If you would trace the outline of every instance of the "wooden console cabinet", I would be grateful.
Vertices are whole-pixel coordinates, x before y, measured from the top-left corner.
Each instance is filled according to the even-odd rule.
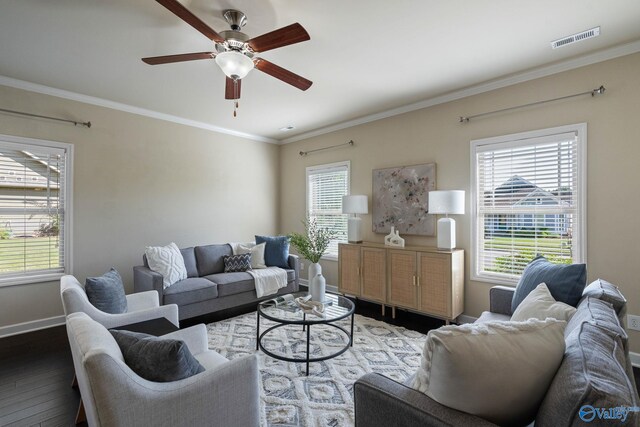
[[[463,312],[464,286],[464,251],[460,249],[448,251],[435,248],[414,246],[402,248],[390,247],[381,244],[365,242],[361,244],[339,244],[339,292],[346,294],[356,296],[366,300],[377,302],[388,306],[404,308],[447,320],[453,320]]]

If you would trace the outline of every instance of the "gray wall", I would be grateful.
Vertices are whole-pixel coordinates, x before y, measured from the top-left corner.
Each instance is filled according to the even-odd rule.
[[[470,140],[584,122],[588,123],[587,224],[588,279],[592,280],[600,277],[619,285],[629,302],[629,313],[640,315],[640,292],[637,262],[640,257],[640,227],[636,218],[640,209],[640,144],[638,136],[638,118],[640,114],[640,54],[634,54],[428,108],[353,127],[283,146],[280,152],[281,163],[289,166],[283,170],[280,182],[281,200],[281,231],[301,231],[300,219],[305,216],[305,170],[307,166],[347,160],[351,161],[351,194],[366,194],[372,196],[372,169],[435,162],[437,174],[436,183],[438,189],[464,189],[469,200],[470,174]],[[456,216],[458,247],[466,249],[465,315],[476,316],[488,308],[490,283],[469,281],[470,218],[469,214]],[[479,113],[590,90],[603,85],[608,89],[604,95],[592,99],[588,96],[480,118],[465,124],[458,123],[458,116]],[[362,216],[365,241],[383,242],[384,235],[372,233],[371,214]],[[301,158],[299,152],[347,142],[353,138],[355,147],[314,153]],[[323,261],[323,272],[329,284],[338,285],[337,262]],[[436,242],[432,237],[404,236],[408,245],[435,246]],[[632,351],[640,352],[640,332],[629,331]]]
[[[0,134],[12,135],[65,142],[74,144],[73,272],[82,282],[86,276],[100,275],[113,265],[122,274],[127,292],[133,292],[132,267],[141,263],[141,257],[146,245],[163,245],[173,241],[182,246],[252,240],[254,235],[276,233],[279,204],[278,192],[279,146],[244,139],[109,109],[11,88],[0,86],[0,108],[92,121],[90,129],[52,122],[2,114],[0,118]],[[0,287],[0,334],[2,327],[62,315],[58,282]]]

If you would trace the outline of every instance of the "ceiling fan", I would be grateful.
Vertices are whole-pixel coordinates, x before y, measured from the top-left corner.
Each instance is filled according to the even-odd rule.
[[[155,0],[215,43],[214,51],[141,58],[146,64],[155,65],[203,59],[214,59],[226,76],[225,98],[237,101],[240,97],[241,80],[254,68],[304,91],[312,85],[311,81],[255,55],[270,50],[305,41],[310,40],[310,36],[300,24],[295,23],[251,39],[239,30],[246,24],[247,19],[244,13],[236,10],[225,10],[223,16],[232,29],[218,33],[211,28],[176,0]]]

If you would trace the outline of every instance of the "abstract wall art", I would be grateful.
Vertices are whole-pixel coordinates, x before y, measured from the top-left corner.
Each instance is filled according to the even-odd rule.
[[[435,228],[436,220],[435,215],[428,215],[428,192],[435,189],[436,163],[425,164],[373,170],[373,216],[372,220],[373,232],[378,233],[388,233],[393,225],[401,234],[431,236],[435,235]]]

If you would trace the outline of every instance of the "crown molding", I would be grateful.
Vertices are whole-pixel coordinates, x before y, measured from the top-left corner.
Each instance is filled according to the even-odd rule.
[[[640,52],[640,40],[639,40],[576,58],[541,67],[528,71],[456,91],[415,103],[373,114],[310,131],[281,140],[279,144],[287,144],[367,123],[430,107],[521,83],[608,60],[635,53]]]
[[[426,108],[521,83],[608,60],[635,53],[640,52],[640,40],[639,40],[576,58],[571,59],[492,81],[424,100],[419,102],[369,115],[309,131],[292,137],[280,140],[224,128],[206,123],[100,98],[77,93],[0,75],[0,85],[11,87],[112,109],[219,133],[256,141],[277,144],[286,144],[303,140],[340,130]]]
[[[101,98],[86,95],[30,82],[12,78],[0,75],[0,84],[5,86],[43,94],[107,108],[179,124],[251,140],[276,144],[280,142],[274,139],[224,128],[198,121],[142,108]]]

